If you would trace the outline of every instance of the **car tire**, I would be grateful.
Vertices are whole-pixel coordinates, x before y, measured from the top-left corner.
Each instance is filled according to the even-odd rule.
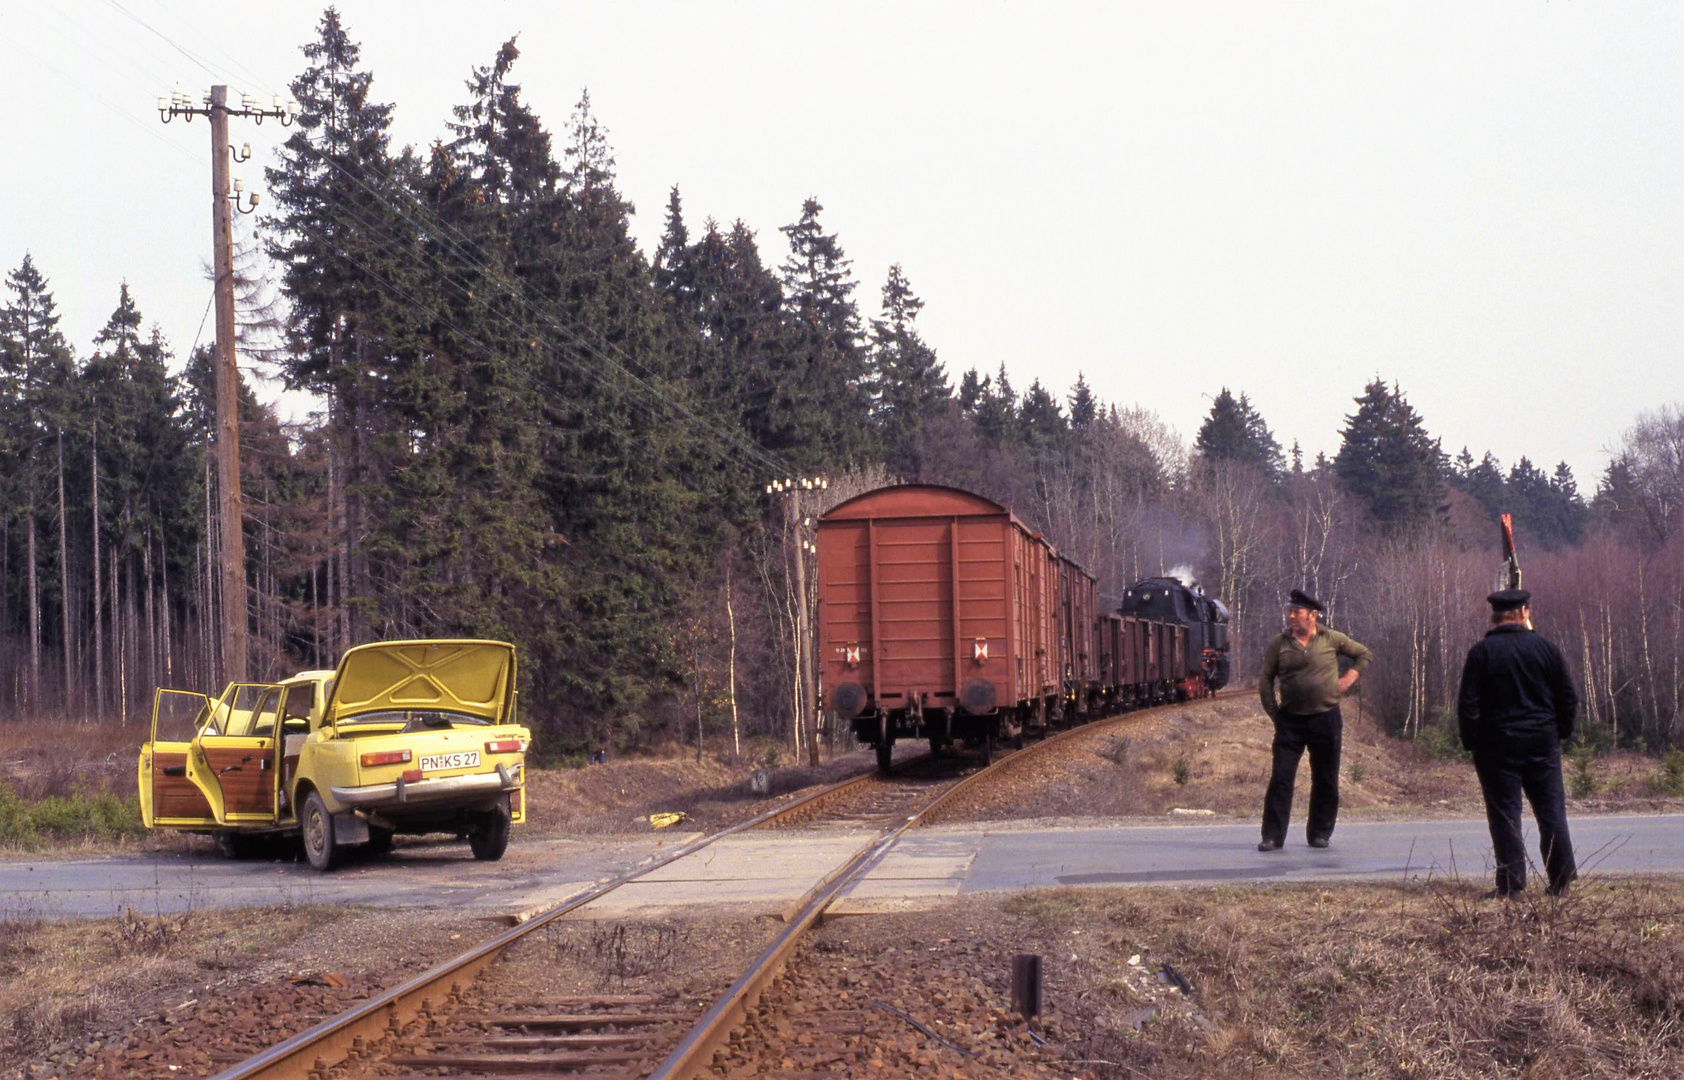
[[[502,857],[508,846],[511,828],[511,814],[507,801],[497,803],[495,808],[482,814],[468,837],[470,846],[475,859],[483,861],[497,861]]]
[[[335,841],[332,817],[319,793],[311,791],[304,800],[301,817],[301,838],[305,855],[312,867],[319,871],[326,872],[335,868],[341,862],[345,849]]]

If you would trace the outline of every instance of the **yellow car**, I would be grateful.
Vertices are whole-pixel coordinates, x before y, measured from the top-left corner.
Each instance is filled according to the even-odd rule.
[[[240,855],[256,837],[298,835],[313,867],[330,870],[353,844],[389,850],[394,835],[448,832],[467,837],[476,859],[497,860],[506,850],[511,825],[525,820],[524,756],[531,734],[516,723],[515,659],[513,646],[496,641],[428,640],[373,643],[349,649],[334,671],[306,671],[277,684],[233,683],[215,701],[202,694],[161,688],[156,695],[151,739],[141,749],[138,774],[143,818],[147,826],[215,835],[226,853]]]

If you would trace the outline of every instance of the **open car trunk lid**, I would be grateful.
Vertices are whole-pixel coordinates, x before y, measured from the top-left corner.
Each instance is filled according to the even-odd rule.
[[[426,640],[370,643],[349,649],[341,658],[325,712],[334,724],[368,713],[419,710],[459,713],[491,723],[513,722],[515,650],[509,643],[483,640]]]

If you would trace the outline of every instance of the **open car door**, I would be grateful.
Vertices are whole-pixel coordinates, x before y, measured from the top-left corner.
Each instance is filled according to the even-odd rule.
[[[206,694],[158,688],[155,697],[150,740],[142,748],[139,763],[140,801],[144,823],[147,827],[200,827],[216,824],[216,816],[204,793],[189,774],[188,764],[194,737],[211,715],[211,706]]]
[[[228,826],[273,824],[276,818],[276,746],[280,687],[237,683],[229,688],[216,706],[216,721],[203,727],[193,741],[186,765],[190,779],[206,799],[216,823]]]

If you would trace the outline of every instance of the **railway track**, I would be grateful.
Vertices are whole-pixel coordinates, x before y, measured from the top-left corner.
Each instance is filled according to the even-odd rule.
[[[1069,729],[999,757],[989,767],[965,773],[963,757],[928,755],[902,762],[891,777],[866,774],[836,783],[691,843],[619,877],[597,884],[447,962],[221,1071],[214,1080],[339,1080],[409,1075],[497,1077],[576,1076],[677,1080],[701,1076],[728,1045],[733,1029],[778,1031],[757,1008],[808,932],[837,898],[881,861],[908,830],[933,821],[956,799],[1067,739],[1125,722],[1152,710],[1140,710]],[[517,1006],[506,1001],[486,972],[509,947],[632,881],[694,854],[726,837],[757,828],[817,827],[827,825],[875,828],[876,834],[832,870],[785,913],[785,926],[737,980],[707,1009],[678,995],[521,995]],[[819,1026],[864,1024],[855,1008],[845,1018],[822,1020]]]

